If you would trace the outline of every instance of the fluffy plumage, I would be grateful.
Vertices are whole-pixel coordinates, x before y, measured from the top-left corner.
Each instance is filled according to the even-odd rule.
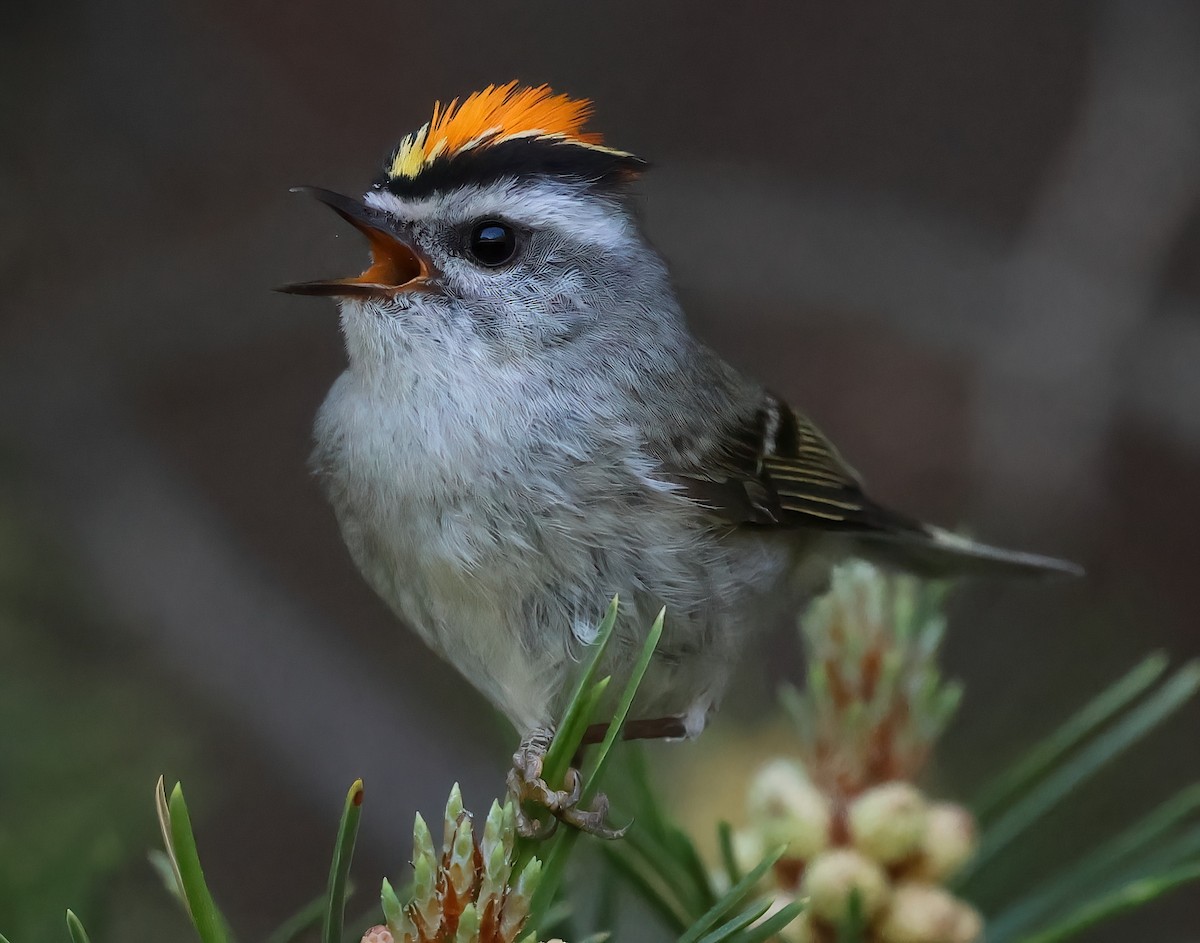
[[[800,607],[822,585],[833,562],[849,553],[871,553],[925,570],[989,567],[1032,571],[1060,566],[1054,561],[982,547],[889,511],[867,497],[858,478],[814,425],[696,340],[688,331],[664,263],[642,236],[622,187],[629,155],[605,149],[581,130],[587,106],[548,92],[503,86],[435,111],[433,122],[403,142],[384,182],[366,195],[372,221],[427,257],[437,276],[420,287],[340,299],[349,364],[319,412],[313,460],[357,565],[384,600],[526,732],[552,722],[561,710],[575,661],[610,597],[620,593],[622,606],[612,670],[618,677],[628,669],[654,613],[667,606],[666,631],[634,712],[639,718],[684,717],[690,733],[699,732],[725,687],[730,667],[752,630]],[[469,235],[482,222],[499,221],[518,236],[513,260],[493,267],[471,259]],[[559,164],[497,160],[518,144],[558,155]],[[614,163],[597,177],[595,155]]]

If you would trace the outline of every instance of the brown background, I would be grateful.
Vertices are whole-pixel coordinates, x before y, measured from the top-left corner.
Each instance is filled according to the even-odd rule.
[[[1196,656],[1196,524],[1200,517],[1200,5],[1162,0],[865,3],[466,3],[71,0],[66,5],[7,8],[0,46],[5,145],[0,156],[0,428],[12,512],[49,545],[99,617],[83,642],[47,648],[34,673],[50,689],[79,666],[167,701],[170,726],[193,747],[185,762],[211,879],[237,926],[262,932],[321,886],[335,808],[353,776],[367,778],[369,813],[359,873],[402,875],[413,809],[436,810],[455,777],[479,809],[497,792],[511,737],[458,678],[397,626],[354,573],[305,465],[312,414],[343,363],[333,305],[271,294],[271,285],[354,269],[362,246],[287,187],[304,182],[360,191],[397,138],[426,120],[432,102],[515,77],[596,100],[595,128],[656,164],[643,187],[646,225],[672,264],[697,332],[813,413],[885,500],[1000,541],[1081,559],[1091,575],[1078,585],[971,587],[959,597],[945,661],[969,691],[938,768],[941,792],[965,789],[1148,649]],[[1060,817],[1048,864],[1197,775],[1195,708]],[[800,668],[750,667],[726,719],[727,736],[767,707],[746,692]],[[1156,939],[1184,939],[1200,911],[1180,898],[1154,911]],[[95,760],[153,776],[166,762],[147,737],[143,751]],[[33,612],[40,638],[75,631],[67,618]],[[1149,938],[1147,916],[1091,939]],[[67,805],[88,794],[88,770],[60,789]],[[93,706],[68,684],[58,696],[84,714]],[[705,743],[673,748],[701,763]],[[139,888],[137,861],[117,873]]]

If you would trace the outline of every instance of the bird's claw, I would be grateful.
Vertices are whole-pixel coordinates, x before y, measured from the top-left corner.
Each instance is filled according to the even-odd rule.
[[[552,790],[542,777],[545,748],[541,743],[524,743],[513,758],[513,766],[507,777],[508,789],[514,800],[517,832],[523,838],[541,840],[548,838],[556,831],[559,823],[563,822],[582,831],[607,840],[615,840],[624,836],[628,827],[614,828],[606,824],[609,807],[607,797],[601,793],[595,796],[591,809],[582,809],[579,805],[582,795],[582,778],[578,770],[573,767],[568,769],[564,777],[565,789]],[[545,822],[529,816],[522,806],[527,802],[546,810],[552,815]]]

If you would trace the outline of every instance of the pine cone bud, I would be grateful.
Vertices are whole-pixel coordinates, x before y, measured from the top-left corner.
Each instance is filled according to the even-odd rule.
[[[973,907],[962,901],[956,901],[958,913],[955,934],[952,938],[952,943],[976,943],[984,940],[984,922],[980,913]]]
[[[927,809],[923,795],[909,783],[896,781],[877,786],[865,792],[851,804],[848,815],[848,824],[852,842],[856,848],[880,863],[891,864],[901,861],[917,852],[926,833]]]
[[[928,811],[925,834],[922,840],[919,858],[914,869],[916,875],[925,880],[941,883],[956,874],[974,855],[977,841],[974,819],[968,811],[962,807],[951,803],[937,803],[930,806]]]
[[[482,837],[477,842],[471,815],[464,810],[458,785],[452,789],[443,820],[441,848],[436,848],[428,825],[419,814],[414,821],[412,897],[402,904],[389,882],[382,882],[381,901],[389,926],[372,928],[360,943],[518,943],[536,943],[535,930],[520,936],[529,913],[531,898],[539,880],[542,866],[539,858],[530,859],[517,879],[512,878],[516,838],[515,807],[494,802],[482,830]]]
[[[734,833],[732,837],[732,851],[735,864],[742,874],[747,873],[757,866],[765,856],[766,850],[763,839],[759,831],[755,829],[744,829]]]
[[[983,927],[982,919],[974,909],[958,900],[943,888],[934,885],[914,883],[902,883],[896,887],[889,906],[879,925],[878,936],[881,943],[974,943],[982,937]]]
[[[807,860],[828,847],[832,814],[829,802],[809,780],[800,764],[783,759],[770,762],[758,773],[749,790],[747,803],[750,820],[762,839],[762,849],[766,852],[785,844],[787,857]]]
[[[850,908],[851,895],[857,892],[861,915],[869,921],[887,902],[889,891],[886,875],[877,863],[850,849],[835,849],[820,854],[808,864],[801,885],[801,895],[810,897],[810,911],[816,918],[831,923],[838,923],[846,917]]]
[[[778,937],[786,943],[817,943],[819,938],[808,914],[802,911],[788,924],[778,932]],[[770,916],[779,909],[791,903],[793,899],[789,896],[781,895],[766,916]]]

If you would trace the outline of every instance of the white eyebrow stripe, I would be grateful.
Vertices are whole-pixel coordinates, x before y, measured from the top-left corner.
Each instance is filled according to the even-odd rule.
[[[625,213],[618,211],[608,202],[591,196],[578,187],[551,181],[518,182],[510,179],[498,181],[484,186],[467,186],[448,192],[415,199],[405,199],[383,190],[368,191],[364,199],[367,204],[402,219],[418,221],[433,219],[452,225],[492,216],[499,217],[534,228],[554,229],[572,238],[603,245],[615,245],[627,242],[631,235],[631,222]]]

